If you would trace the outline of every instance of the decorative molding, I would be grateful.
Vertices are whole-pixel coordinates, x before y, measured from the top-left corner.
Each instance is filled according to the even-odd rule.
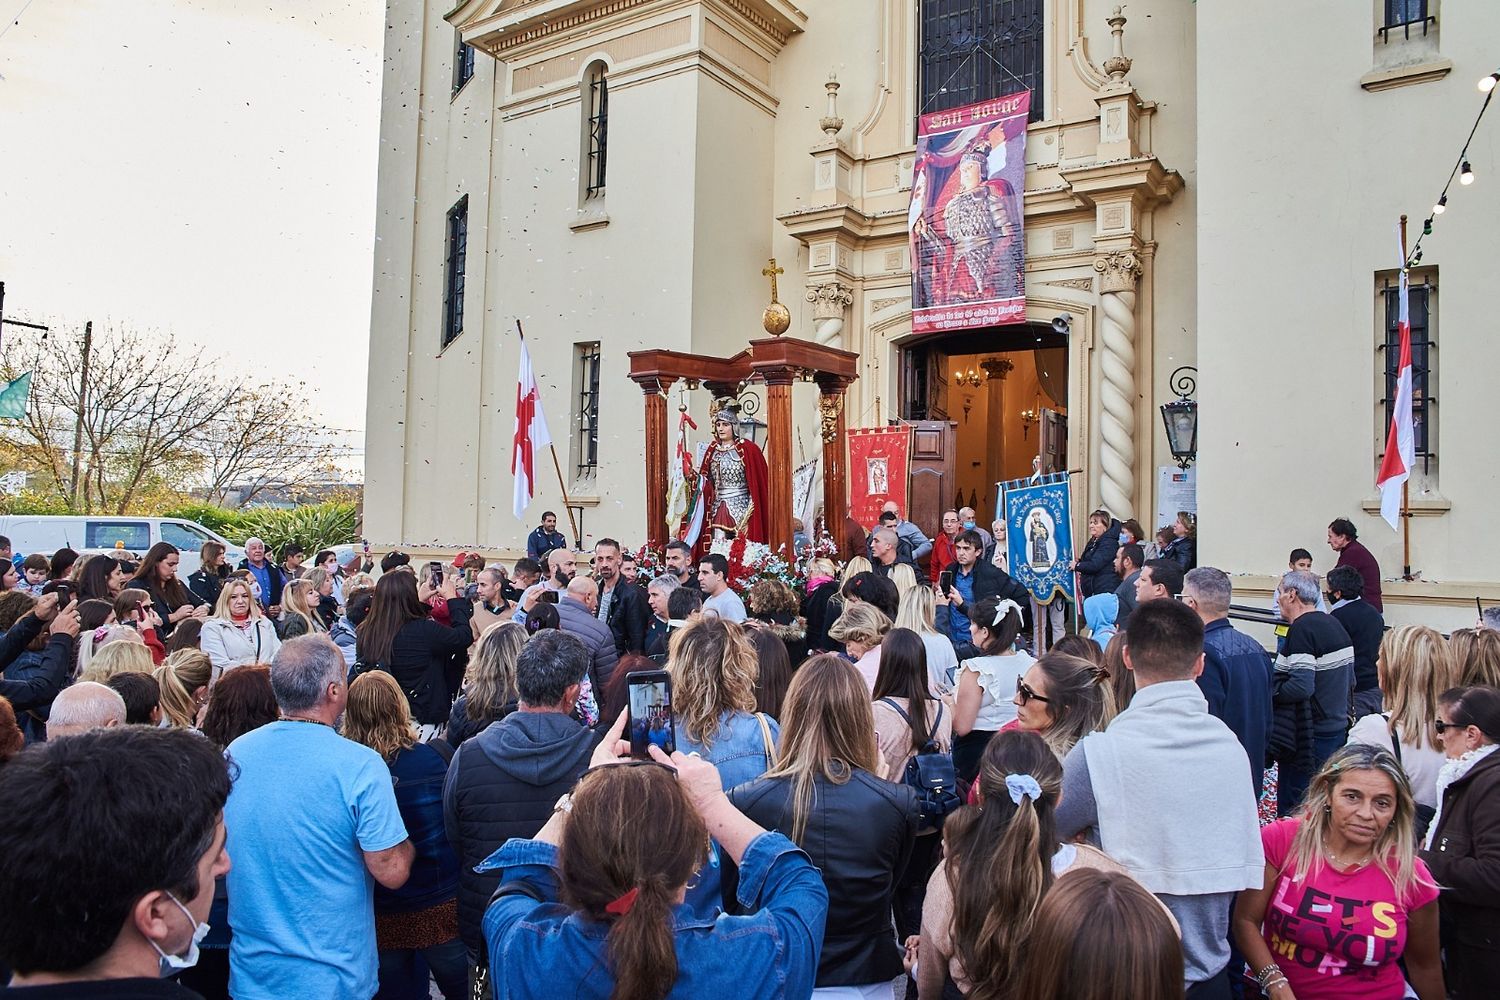
[[[1061,279],[1044,282],[1045,284],[1076,289],[1086,291],[1092,291],[1094,287],[1094,278],[1082,277],[1084,278],[1077,278]]]
[[[820,430],[822,439],[825,444],[830,444],[838,441],[838,425],[844,404],[844,397],[843,392],[830,394],[826,393],[820,394],[818,401],[818,407],[820,418]]]
[[[1135,250],[1119,250],[1097,255],[1093,264],[1094,270],[1102,276],[1101,291],[1105,293],[1134,293],[1142,273],[1142,264]]]
[[[871,303],[871,309],[872,313],[877,313],[896,304],[910,301],[909,296],[900,296],[875,299]]]
[[[853,303],[854,296],[853,289],[838,282],[830,282],[807,289],[805,297],[807,302],[812,304],[815,319],[825,319],[843,316],[843,310]]]

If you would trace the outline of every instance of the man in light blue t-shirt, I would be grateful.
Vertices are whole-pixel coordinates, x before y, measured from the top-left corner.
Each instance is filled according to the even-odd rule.
[[[232,929],[230,993],[238,1000],[296,997],[369,998],[377,991],[377,951],[373,910],[373,884],[398,889],[408,878],[415,852],[398,811],[389,770],[376,752],[342,737],[333,728],[347,701],[345,658],[326,635],[298,637],[283,644],[272,663],[270,678],[283,718],[239,737],[227,749],[239,772],[224,811],[233,866],[228,877],[229,921]]]

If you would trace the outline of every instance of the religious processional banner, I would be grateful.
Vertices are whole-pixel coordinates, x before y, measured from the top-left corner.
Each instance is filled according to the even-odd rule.
[[[1025,322],[1023,203],[1026,129],[1031,93],[1024,91],[966,107],[921,116],[908,219],[911,260],[913,333],[924,333],[970,329]]]
[[[877,524],[881,507],[886,501],[895,501],[903,512],[907,511],[907,500],[910,432],[906,425],[898,427],[850,430],[848,434],[850,503],[853,516],[858,523],[868,529]]]
[[[1074,574],[1068,566],[1074,557],[1071,533],[1071,508],[1068,478],[1066,472],[1040,478],[1039,482],[1004,489],[1003,493],[1010,575],[1028,590],[1039,603],[1050,603],[1059,592],[1070,601],[1074,599]]]

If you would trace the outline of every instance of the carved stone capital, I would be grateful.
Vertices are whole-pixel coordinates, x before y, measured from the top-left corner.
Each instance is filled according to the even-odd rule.
[[[1101,293],[1134,292],[1142,272],[1142,265],[1138,256],[1133,250],[1120,250],[1097,255],[1094,259],[1093,266],[1095,271],[1101,275]]]
[[[807,302],[812,303],[815,320],[831,319],[842,317],[844,309],[851,305],[854,297],[852,289],[836,281],[808,288],[805,297]]]
[[[821,435],[824,443],[834,443],[838,438],[838,425],[844,402],[844,397],[842,393],[835,394],[821,394],[818,401]]]

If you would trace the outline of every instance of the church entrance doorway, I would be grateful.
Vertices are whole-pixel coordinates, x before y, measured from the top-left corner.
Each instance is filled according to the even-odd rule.
[[[900,416],[911,421],[949,421],[954,426],[950,441],[944,443],[953,453],[954,495],[943,499],[955,507],[974,506],[985,524],[993,515],[996,482],[1030,476],[1034,459],[1041,455],[1043,471],[1061,471],[1067,467],[1068,359],[1067,335],[1056,333],[1048,324],[1027,324],[923,337],[900,347]]]

